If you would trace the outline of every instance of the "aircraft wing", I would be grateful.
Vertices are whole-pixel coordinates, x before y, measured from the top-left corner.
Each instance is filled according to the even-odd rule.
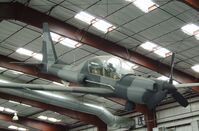
[[[198,86],[199,88],[199,83],[183,83],[185,84],[180,84],[174,85],[177,89],[181,88],[192,87],[197,87]]]
[[[0,90],[1,88],[8,89],[28,89],[32,90],[47,91],[52,91],[63,92],[80,93],[84,93],[97,95],[102,96],[114,96],[114,91],[110,89],[97,87],[68,87],[56,85],[50,85],[34,84],[29,84],[13,83],[0,83]]]

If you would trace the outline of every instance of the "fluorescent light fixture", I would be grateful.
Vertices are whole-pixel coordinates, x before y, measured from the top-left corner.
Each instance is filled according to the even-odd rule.
[[[155,50],[154,53],[155,53],[161,57],[166,57],[171,55],[172,53],[172,52],[165,48],[159,47],[159,49]]]
[[[39,53],[34,53],[33,56],[33,58],[38,59],[36,60],[42,61],[43,57],[43,55]]]
[[[15,101],[9,100],[10,103],[16,104],[20,104],[20,103]]]
[[[33,106],[30,105],[26,105],[28,104],[21,103],[22,106],[31,107]]]
[[[156,79],[160,80],[167,81],[169,80],[169,78],[165,76],[161,76]],[[180,83],[176,81],[174,79],[173,82],[174,85],[176,85]]]
[[[21,74],[25,74],[22,72],[17,71],[13,70],[9,70],[14,74],[18,74],[16,75]]]
[[[75,18],[80,20],[88,24],[94,23],[92,22],[97,18],[88,13],[83,11],[82,11],[80,12],[79,13],[75,15]]]
[[[199,40],[199,33],[195,35],[195,37],[198,41]]]
[[[0,70],[8,70],[6,68],[0,67]]]
[[[11,125],[7,127],[10,129],[17,130],[19,128],[17,126]]]
[[[50,117],[46,119],[48,119],[48,121],[54,122],[58,122],[62,121],[55,118]]]
[[[42,120],[47,120],[47,116],[46,116],[41,115],[37,117]]]
[[[188,24],[184,26],[181,28],[183,32],[189,35],[197,35],[199,30],[199,26],[198,26],[194,24],[190,23],[191,24]]]
[[[193,69],[191,70],[195,70],[194,71],[199,73],[199,64],[198,64],[196,65],[195,65],[191,67]]]
[[[65,38],[64,40],[60,42],[62,44],[68,47],[72,48],[76,48],[82,45],[78,42],[68,38]]]
[[[133,0],[133,2],[132,0],[133,4],[144,12],[147,13],[159,7],[159,5],[150,0]]]
[[[154,43],[148,41],[144,43],[140,45],[140,46],[146,50],[151,51],[156,50],[158,46],[159,45],[157,45]]]
[[[18,130],[21,131],[26,131],[27,129],[26,128],[18,127]]]
[[[5,108],[4,110],[9,113],[16,113],[17,111],[9,108]]]
[[[32,56],[33,52],[27,49],[21,48],[19,48],[15,51],[18,53],[23,55]]]
[[[11,83],[8,81],[4,80],[0,79],[0,83]]]
[[[123,62],[122,63],[122,68],[124,68],[126,70],[130,70],[138,68],[138,66],[137,65],[127,61]]]
[[[51,37],[53,41],[58,42],[63,40],[64,38],[64,37],[58,34],[51,32],[50,33]]]
[[[4,111],[5,108],[0,106],[0,111]]]
[[[94,23],[93,26],[99,30],[100,30],[106,33],[107,32],[111,31],[117,27],[114,26],[110,23],[103,20],[96,20],[98,21]]]

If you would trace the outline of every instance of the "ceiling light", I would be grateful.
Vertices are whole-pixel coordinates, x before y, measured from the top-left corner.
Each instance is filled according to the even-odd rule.
[[[15,101],[9,100],[10,103],[19,104],[21,103]]]
[[[39,53],[34,53],[33,56],[33,58],[38,59],[36,60],[42,61],[43,57],[43,55]]]
[[[17,129],[20,131],[26,131],[28,129],[20,127]]]
[[[198,26],[194,24],[190,23],[191,24],[188,24],[184,26],[181,28],[183,32],[189,35],[197,35],[199,30],[199,26]]]
[[[199,64],[195,65],[191,67],[194,71],[199,73]]]
[[[55,118],[49,117],[51,118],[48,118],[49,121],[54,122],[58,122],[62,121]]]
[[[17,130],[19,128],[17,126],[11,125],[7,127],[10,129]]]
[[[133,4],[144,12],[147,13],[159,7],[159,5],[150,0],[133,0],[133,2],[132,0]]]
[[[17,111],[9,108],[5,108],[4,110],[9,113],[16,113]]]
[[[26,105],[28,104],[21,103],[22,106],[31,107],[33,106],[30,105]]]
[[[161,76],[157,78],[159,80],[168,81],[169,79],[170,78],[165,76]],[[173,82],[174,86],[175,85],[180,83],[176,81],[174,79]]]
[[[4,111],[5,108],[0,106],[0,111]]]
[[[0,70],[8,70],[6,68],[0,67]]]
[[[9,70],[14,74],[25,74],[22,72],[17,71],[13,70]]]
[[[98,21],[94,23],[93,26],[98,29],[106,33],[107,32],[111,31],[117,27],[114,26],[110,23],[103,20],[96,20]]]
[[[58,42],[63,40],[64,38],[64,37],[58,34],[51,32],[50,33],[51,37],[53,41]]]
[[[82,11],[80,12],[79,13],[75,15],[75,18],[80,20],[88,24],[90,24],[94,22],[92,21],[96,19],[96,17],[92,16],[92,15],[87,13],[83,11]]]
[[[15,51],[18,53],[24,55],[30,56],[34,53],[31,51],[23,48],[19,48]]]
[[[159,47],[159,49],[155,50],[154,53],[155,53],[162,57],[167,57],[171,55],[172,53],[172,52],[165,48]]]
[[[14,121],[20,120],[19,119],[17,115],[17,113],[14,113],[14,115],[12,119]]]
[[[44,116],[42,115],[37,117],[42,120],[47,120],[47,116]]]
[[[159,45],[157,45],[154,43],[148,41],[144,43],[140,45],[140,46],[146,50],[151,51],[156,50],[158,46]]]
[[[4,80],[0,79],[0,83],[11,83],[8,81]]]
[[[78,42],[68,38],[65,38],[64,40],[60,42],[60,43],[64,45],[72,48],[76,48],[82,45]]]

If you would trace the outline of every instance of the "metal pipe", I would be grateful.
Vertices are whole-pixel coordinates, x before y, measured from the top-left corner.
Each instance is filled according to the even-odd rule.
[[[81,102],[71,96],[68,96],[60,94],[54,92],[40,91],[34,91],[25,89],[23,90],[4,89],[0,89],[0,92],[7,93],[5,94],[10,94],[22,97],[23,98],[29,99],[33,100],[38,101],[56,106],[73,110],[90,114],[95,115],[98,117],[108,125],[109,127],[114,128],[126,128],[135,126],[135,121],[132,119],[124,117],[116,116],[109,112],[108,110],[101,106],[88,103]]]

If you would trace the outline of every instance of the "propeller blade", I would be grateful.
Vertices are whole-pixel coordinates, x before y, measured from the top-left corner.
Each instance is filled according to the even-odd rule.
[[[183,97],[183,95],[176,91],[177,92],[173,92],[172,95],[172,96],[181,106],[185,107],[188,106],[189,103],[188,102],[186,99],[186,98]]]
[[[153,95],[152,98],[151,97],[147,103],[148,108],[151,109],[152,109],[158,104],[166,97],[167,93],[167,91],[159,91]]]
[[[191,87],[195,87],[199,86],[199,83],[186,83],[184,84],[179,84],[175,85],[174,84],[175,88],[179,89],[180,88]]]
[[[169,81],[170,84],[173,84],[173,72],[175,59],[175,53],[172,53],[171,60],[171,69]]]

